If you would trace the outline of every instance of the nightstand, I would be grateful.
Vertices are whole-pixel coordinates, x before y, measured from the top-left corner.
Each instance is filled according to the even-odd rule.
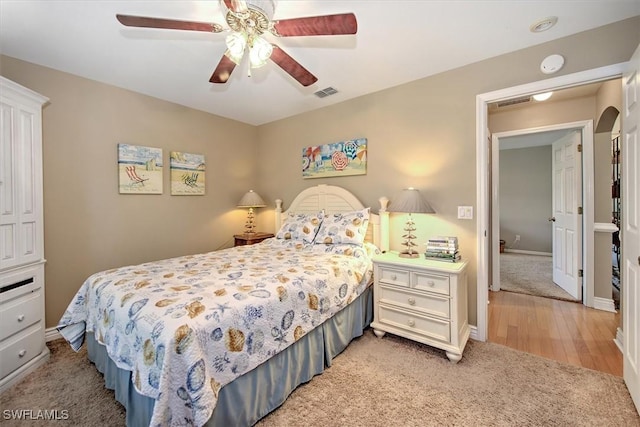
[[[254,232],[256,233],[250,233],[238,234],[234,235],[235,242],[234,246],[252,245],[253,244],[259,243],[268,238],[274,237],[274,234],[270,233]]]
[[[470,330],[468,323],[466,261],[453,263],[427,260],[422,256],[418,258],[400,258],[396,252],[390,252],[374,257],[374,320],[371,324],[375,334],[380,338],[387,332],[445,350],[448,358],[456,364],[461,358],[464,348],[469,338]]]

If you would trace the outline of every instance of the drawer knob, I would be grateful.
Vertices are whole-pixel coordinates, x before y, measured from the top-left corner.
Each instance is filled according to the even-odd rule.
[[[397,276],[398,275],[394,274],[391,276],[391,279],[395,281],[396,279],[397,281]]]
[[[415,326],[415,321],[413,319],[409,319],[408,321],[408,325],[412,327]]]
[[[408,298],[408,303],[411,305],[415,305],[415,298],[411,297]]]
[[[22,314],[17,317],[17,321],[20,322],[24,321],[25,318],[24,314]]]
[[[26,354],[26,350],[25,349],[21,350],[18,354],[19,358],[23,358]]]
[[[432,280],[430,280],[427,282],[428,286],[433,287],[435,286],[435,282]]]

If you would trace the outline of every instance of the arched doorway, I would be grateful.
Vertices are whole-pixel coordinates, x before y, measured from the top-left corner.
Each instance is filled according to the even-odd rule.
[[[596,236],[595,237],[595,260],[594,273],[596,286],[594,291],[596,296],[612,301],[614,305],[610,310],[617,310],[620,306],[620,278],[619,274],[620,248],[621,238],[620,234],[621,190],[620,186],[621,174],[620,115],[619,111],[616,107],[608,106],[602,112],[597,120],[594,138],[594,167],[595,173],[594,192],[595,206],[594,215]]]

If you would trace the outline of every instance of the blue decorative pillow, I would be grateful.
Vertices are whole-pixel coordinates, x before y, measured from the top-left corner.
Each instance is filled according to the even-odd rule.
[[[315,238],[315,244],[351,244],[362,245],[366,236],[369,220],[370,208],[366,208],[361,210],[344,213],[338,213],[325,216]]]
[[[299,214],[289,213],[280,229],[276,235],[276,238],[288,240],[301,241],[308,243],[312,243],[323,220],[323,214],[320,212],[316,214]]]

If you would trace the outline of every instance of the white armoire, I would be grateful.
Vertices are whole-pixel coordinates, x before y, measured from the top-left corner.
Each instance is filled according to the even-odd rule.
[[[41,95],[0,76],[0,393],[48,360],[49,351],[45,343],[44,286],[43,186],[42,161],[42,107],[49,100]]]

